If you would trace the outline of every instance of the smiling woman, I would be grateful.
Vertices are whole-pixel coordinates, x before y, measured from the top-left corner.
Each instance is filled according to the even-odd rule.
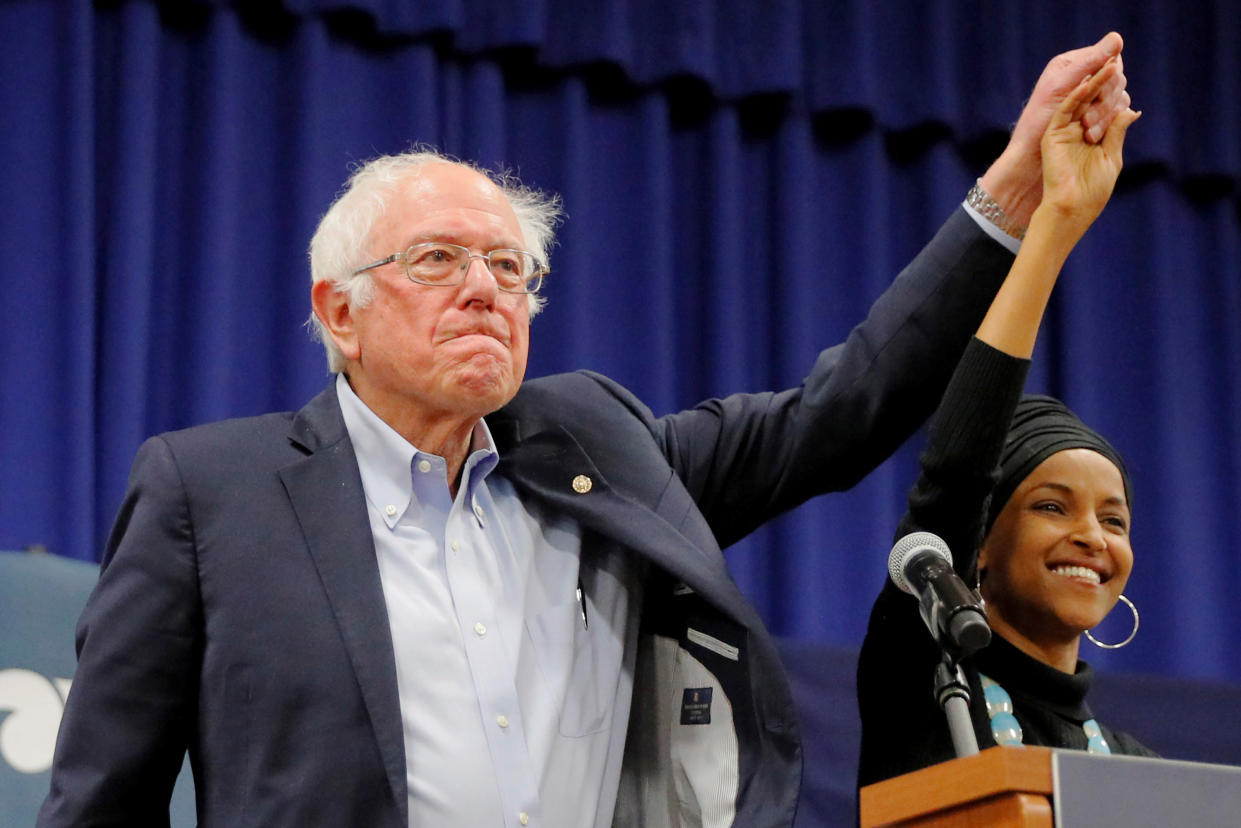
[[[1129,539],[1131,485],[1120,454],[1055,398],[1020,395],[1039,326],[1062,264],[1108,200],[1121,165],[1123,136],[1138,114],[1128,109],[1096,144],[1086,141],[1080,115],[1114,66],[1106,66],[1062,101],[1042,139],[1043,195],[1007,277],[959,363],[932,422],[919,476],[896,537],[928,530],[946,541],[961,579],[980,585],[992,634],[990,644],[976,652],[950,652],[970,690],[969,714],[978,746],[1033,744],[1106,753],[1152,754],[1128,735],[1099,726],[1086,702],[1093,671],[1077,657],[1081,637],[1116,605],[1134,564]],[[932,687],[943,653],[922,623],[919,602],[889,581],[875,602],[859,659],[858,699],[863,731],[858,783],[863,786],[955,757],[955,741]],[[987,211],[989,197],[979,189],[972,202]]]
[[[974,340],[940,408],[923,459],[923,474],[910,496],[910,509],[899,534],[928,527],[945,538],[954,552],[954,566],[967,583],[979,583],[993,635],[989,645],[960,662],[970,693],[970,716],[978,746],[1033,744],[1103,753],[1155,755],[1131,736],[1100,725],[1087,702],[1094,672],[1078,655],[1081,638],[1117,605],[1135,563],[1129,540],[1131,485],[1120,455],[1058,400],[1042,396],[1025,396],[1017,405],[1008,433],[978,427],[978,411],[1005,410],[1005,397],[1024,373],[1014,364],[1008,382],[976,383],[977,378],[1002,376],[1003,364],[1016,362]],[[946,718],[929,690],[941,650],[922,625],[917,602],[889,583],[876,601],[859,661],[858,694],[863,730],[858,784],[866,785],[956,756]],[[986,511],[986,532],[980,547],[981,519],[970,519],[969,508],[985,502],[992,483],[996,483]],[[1003,442],[998,472],[986,459]]]
[[[1064,672],[1074,673],[1081,635],[1098,624],[1117,603],[1134,565],[1129,536],[1131,486],[1120,455],[1100,436],[1085,426],[1061,403],[1048,397],[1028,397],[1018,406],[1001,465],[1001,484],[993,496],[988,533],[978,560],[991,628],[1024,652]]]

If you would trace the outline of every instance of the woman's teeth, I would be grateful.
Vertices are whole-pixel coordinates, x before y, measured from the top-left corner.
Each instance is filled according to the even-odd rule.
[[[1067,565],[1054,567],[1051,571],[1055,574],[1071,578],[1078,578],[1090,581],[1092,583],[1097,584],[1101,582],[1099,573],[1091,569],[1086,567]]]

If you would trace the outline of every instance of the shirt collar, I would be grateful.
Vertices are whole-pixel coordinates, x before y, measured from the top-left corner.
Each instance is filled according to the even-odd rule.
[[[409,507],[414,495],[411,472],[415,465],[425,461],[439,468],[442,480],[444,464],[443,458],[417,448],[374,413],[354,392],[343,374],[338,374],[335,387],[343,418],[356,455],[365,495],[368,501],[383,517],[389,528],[394,526]],[[461,491],[473,498],[473,487],[491,473],[499,459],[492,436],[485,422],[480,419],[471,433],[470,452],[463,467]]]

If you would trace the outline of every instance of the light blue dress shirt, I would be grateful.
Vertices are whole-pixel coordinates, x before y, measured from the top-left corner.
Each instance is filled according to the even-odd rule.
[[[494,472],[499,459],[485,422],[476,425],[456,498],[450,498],[444,458],[418,450],[369,410],[341,375],[335,388],[359,465],[393,641],[403,724],[410,826],[551,826],[567,828],[610,825],[619,781],[632,688],[640,592],[634,565],[620,554],[590,556],[581,566],[582,533],[576,522],[522,502],[510,482]]]

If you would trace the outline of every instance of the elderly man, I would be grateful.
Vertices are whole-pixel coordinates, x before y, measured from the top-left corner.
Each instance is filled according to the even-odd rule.
[[[301,411],[220,423],[152,438],[140,450],[97,586],[79,626],[79,670],[66,709],[41,826],[162,824],[174,778],[189,749],[202,826],[789,826],[796,808],[802,754],[789,689],[771,638],[726,571],[720,548],[811,496],[852,485],[924,420],[1013,259],[1003,231],[1020,225],[1040,199],[1038,143],[1055,102],[1122,47],[1115,34],[1049,63],[1007,149],[975,191],[842,346],[823,352],[802,387],[777,393],[735,396],[658,419],[615,382],[586,372],[522,382],[555,206],[519,185],[428,153],[378,159],[357,172],[312,241],[313,315],[337,378]],[[1092,131],[1128,105],[1123,73],[1115,73],[1086,119]]]

